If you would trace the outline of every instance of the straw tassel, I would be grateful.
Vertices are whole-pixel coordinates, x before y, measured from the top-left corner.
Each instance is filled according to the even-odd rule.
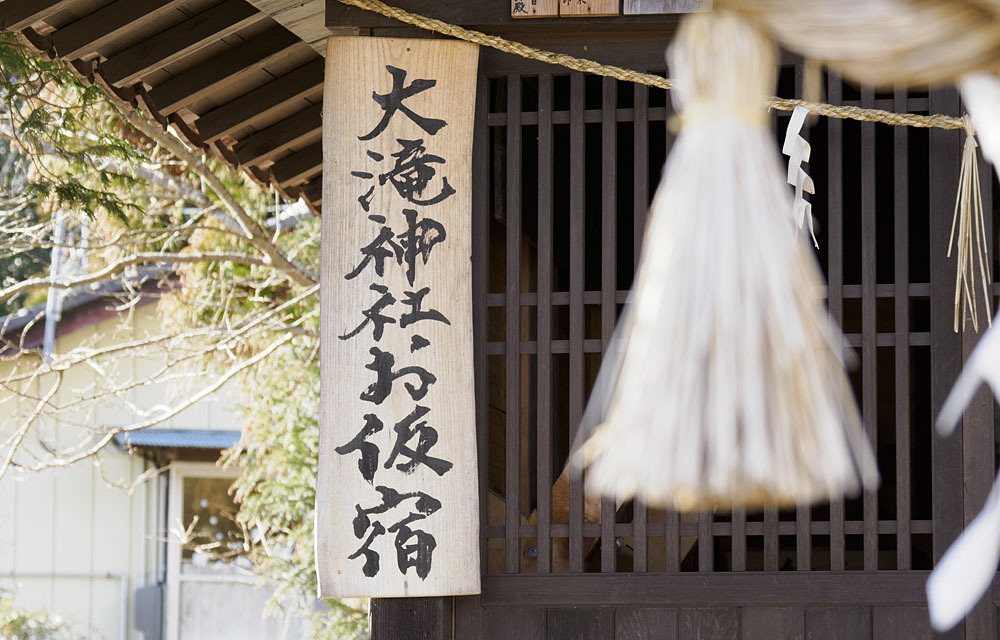
[[[799,234],[787,233],[791,202],[763,104],[775,81],[776,46],[736,13],[723,10],[687,16],[669,52],[669,65],[678,85],[673,97],[682,124],[652,206],[640,264],[632,294],[599,375],[579,433],[584,440],[573,459],[589,466],[586,480],[591,491],[623,500],[635,495],[652,505],[686,510],[731,505],[755,506],[805,504],[876,486],[879,479],[842,364],[843,337],[830,320],[821,298],[822,282],[813,254]]]
[[[974,330],[979,331],[978,319],[979,315],[976,287],[976,261],[978,266],[987,318],[991,325],[989,309],[989,293],[990,271],[988,261],[987,241],[976,149],[975,130],[970,116],[966,114],[964,118],[966,135],[960,172],[959,187],[956,197],[949,243],[948,258],[956,250],[957,256],[954,308],[954,331],[958,333],[960,322],[963,331],[970,314]]]

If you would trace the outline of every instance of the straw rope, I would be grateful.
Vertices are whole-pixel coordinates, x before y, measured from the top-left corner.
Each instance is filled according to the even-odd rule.
[[[386,4],[380,0],[337,0],[343,4],[374,12],[414,26],[525,58],[565,67],[572,70],[670,90],[674,83],[668,78],[564,54],[548,51],[496,36],[465,28],[436,19],[413,13]],[[964,127],[962,118],[938,114],[923,115],[849,106],[839,106],[802,100],[773,97],[766,102],[769,108],[791,111],[798,107],[803,107],[813,114],[827,117],[923,128],[960,129]]]

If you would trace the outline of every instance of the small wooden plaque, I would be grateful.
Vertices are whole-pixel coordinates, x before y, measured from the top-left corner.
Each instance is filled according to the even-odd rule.
[[[712,0],[624,0],[624,15],[653,14],[676,14],[709,11],[712,9]]]
[[[559,10],[560,16],[614,16],[619,15],[619,0],[560,0],[560,5]]]
[[[511,17],[516,18],[557,17],[559,14],[558,0],[511,0]]]

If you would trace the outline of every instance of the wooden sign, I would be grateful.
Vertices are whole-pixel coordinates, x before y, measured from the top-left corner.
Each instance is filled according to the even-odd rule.
[[[316,554],[321,597],[371,596],[375,597],[456,595],[480,593],[479,523],[471,301],[471,161],[478,54],[476,45],[447,40],[329,37],[323,109],[323,167],[320,460],[317,493]]]
[[[559,16],[613,16],[619,14],[619,0],[560,0]]]
[[[516,18],[549,17],[554,17],[558,16],[559,12],[558,0],[511,0],[511,17]]]
[[[672,14],[708,11],[712,10],[712,0],[624,0],[624,14],[628,15],[643,14]]]

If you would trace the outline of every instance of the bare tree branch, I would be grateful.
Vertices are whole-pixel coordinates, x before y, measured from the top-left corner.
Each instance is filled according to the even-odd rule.
[[[193,252],[189,253],[139,253],[110,264],[102,269],[77,278],[33,278],[19,282],[0,291],[0,303],[19,294],[37,287],[48,287],[62,289],[69,289],[106,280],[131,266],[150,263],[188,263],[211,262],[231,262],[239,264],[261,266],[269,266],[265,259],[238,253],[204,252]]]

